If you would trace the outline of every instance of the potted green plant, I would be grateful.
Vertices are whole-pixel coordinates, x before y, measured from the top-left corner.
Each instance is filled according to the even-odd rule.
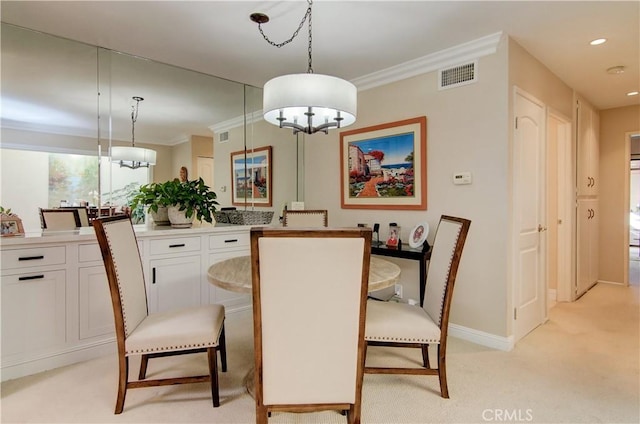
[[[211,223],[213,222],[213,212],[218,204],[216,200],[217,196],[204,182],[201,177],[200,179],[182,182],[177,178],[162,184],[163,194],[162,202],[168,206],[168,214],[172,227],[191,227],[194,218]]]
[[[146,207],[156,225],[170,225],[167,208],[171,204],[167,197],[167,185],[172,182],[168,181],[163,183],[151,183],[140,186],[137,193],[133,197],[129,203],[132,211],[137,211]]]

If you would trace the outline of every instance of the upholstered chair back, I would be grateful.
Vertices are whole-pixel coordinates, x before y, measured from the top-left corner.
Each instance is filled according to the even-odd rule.
[[[287,228],[256,228],[251,230],[254,325],[256,361],[256,398],[259,412],[261,405],[288,405],[353,404],[360,398],[364,360],[364,322],[370,258],[371,229],[321,229],[307,230]]]
[[[328,227],[328,210],[285,210],[283,217],[283,227],[306,227],[310,228],[315,227]]]
[[[447,300],[450,300],[453,289],[453,283],[449,287],[449,294],[447,290],[449,281],[454,282],[455,280],[461,252],[465,241],[461,234],[463,223],[450,217],[442,216],[437,229],[428,269],[423,308],[435,323],[441,327],[443,320],[443,314]]]
[[[43,230],[44,229],[55,231],[73,230],[81,226],[79,214],[76,209],[40,209],[41,222]]]
[[[116,312],[116,328],[119,323],[126,339],[129,335],[148,314],[146,292],[143,271],[137,242],[131,221],[117,216],[117,219],[103,218],[94,224],[99,241],[104,240],[100,245],[105,262],[105,266],[108,276],[114,311],[119,307],[122,312],[122,322],[120,323]]]

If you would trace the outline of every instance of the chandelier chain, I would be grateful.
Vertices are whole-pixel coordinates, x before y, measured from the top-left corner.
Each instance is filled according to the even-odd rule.
[[[288,44],[294,40],[297,36],[307,20],[308,18],[308,33],[309,31],[308,40],[308,73],[313,73],[312,62],[312,21],[311,17],[312,13],[312,0],[308,0],[309,5],[306,12],[301,21],[298,27],[294,32],[290,38],[282,42],[277,43],[268,38],[268,37],[264,32],[262,28],[262,24],[258,22],[258,28],[260,33],[267,42],[271,45],[275,47],[280,48]]]
[[[135,124],[137,120],[138,114],[138,109],[141,98],[135,97],[134,96],[134,100],[136,100],[136,104],[132,106],[131,119],[132,117],[132,147],[135,147]]]

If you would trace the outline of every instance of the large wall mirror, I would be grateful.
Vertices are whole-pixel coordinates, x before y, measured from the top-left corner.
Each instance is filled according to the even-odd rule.
[[[0,204],[11,209],[21,217],[27,231],[40,230],[38,208],[81,203],[118,208],[125,205],[133,190],[150,181],[164,181],[178,177],[181,166],[188,167],[190,179],[200,176],[216,191],[221,207],[232,205],[231,156],[234,152],[251,150],[267,146],[272,147],[272,205],[265,206],[249,199],[237,208],[275,211],[275,221],[284,205],[292,200],[303,200],[301,177],[303,171],[300,156],[302,138],[266,123],[261,116],[262,89],[173,66],[2,23],[2,143],[0,147],[2,183]],[[138,115],[135,124],[135,146],[156,150],[157,164],[149,168],[129,169],[110,162],[109,154],[111,146],[130,146],[132,142],[132,108],[135,95],[145,99],[138,104]]]

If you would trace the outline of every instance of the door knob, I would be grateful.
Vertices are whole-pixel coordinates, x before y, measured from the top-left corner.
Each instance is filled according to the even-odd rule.
[[[537,230],[539,231],[537,232],[542,232],[547,230],[547,227],[543,227],[543,226],[539,224]]]

